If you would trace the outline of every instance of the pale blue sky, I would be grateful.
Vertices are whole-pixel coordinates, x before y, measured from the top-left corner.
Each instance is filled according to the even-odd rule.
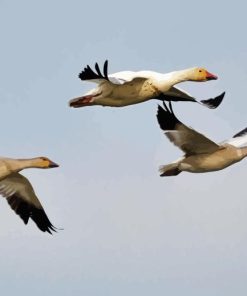
[[[203,83],[184,83],[182,87],[203,99],[216,95],[226,89],[227,94],[221,106],[213,111],[191,103],[176,103],[173,108],[180,119],[217,141],[224,140],[247,126],[246,111],[247,76],[246,1],[161,1],[53,1],[0,1],[0,94],[1,122],[3,127],[0,155],[12,157],[29,157],[45,155],[62,165],[58,170],[27,170],[23,174],[29,177],[52,223],[65,229],[52,236],[40,232],[31,220],[26,227],[9,207],[4,199],[0,199],[0,250],[0,290],[2,295],[115,296],[156,295],[217,296],[246,295],[247,250],[247,229],[246,160],[221,172],[196,175],[184,173],[174,178],[159,178],[158,166],[174,160],[182,154],[162,134],[156,121],[157,101],[119,109],[96,107],[70,110],[67,105],[68,99],[82,94],[94,85],[81,82],[76,76],[86,64],[102,63],[108,58],[110,72],[125,70],[152,70],[167,72],[194,66],[203,66],[220,77],[218,81]]]

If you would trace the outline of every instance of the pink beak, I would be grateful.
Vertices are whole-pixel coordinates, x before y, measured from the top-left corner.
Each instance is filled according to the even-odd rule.
[[[90,95],[85,96],[77,97],[69,101],[69,106],[72,107],[77,108],[81,107],[88,106],[92,105],[93,99],[94,96]]]
[[[216,80],[219,78],[217,76],[207,71],[206,72],[206,80]]]

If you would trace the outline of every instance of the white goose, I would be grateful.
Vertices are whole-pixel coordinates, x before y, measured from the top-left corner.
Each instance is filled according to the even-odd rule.
[[[26,225],[30,217],[34,221],[39,229],[44,232],[52,233],[52,231],[56,231],[56,228],[52,225],[45,212],[39,200],[36,195],[30,182],[24,176],[19,173],[22,169],[29,168],[51,168],[58,167],[58,165],[45,157],[36,157],[38,158],[26,159],[22,159],[0,158],[0,194],[5,197],[10,206],[23,221]]]
[[[194,173],[201,173],[221,170],[235,163],[240,161],[247,156],[247,146],[241,147],[243,145],[247,143],[247,127],[235,135],[230,139],[224,142],[217,144],[205,136],[190,128],[185,125],[177,119],[173,112],[170,103],[170,111],[164,104],[166,110],[159,106],[157,116],[158,122],[162,130],[164,130],[166,135],[169,139],[172,142],[182,150],[185,154],[183,157],[169,164],[161,166],[160,169],[161,176],[173,176],[177,175],[183,171]]]
[[[200,82],[217,79],[217,76],[210,73],[205,69],[201,68],[193,68],[164,74],[151,71],[141,71],[137,72],[127,71],[119,72],[114,74],[108,75],[108,61],[105,61],[102,74],[97,63],[95,65],[96,73],[88,66],[79,74],[79,78],[84,81],[89,81],[97,83],[98,87],[91,90],[84,95],[70,100],[69,105],[75,108],[96,105],[116,107],[121,107],[148,101],[146,100],[156,99],[164,101],[188,101],[200,103],[210,108],[214,108],[218,107],[223,99],[225,92],[215,98],[206,100],[198,101],[193,96],[173,85],[186,81],[195,81]]]

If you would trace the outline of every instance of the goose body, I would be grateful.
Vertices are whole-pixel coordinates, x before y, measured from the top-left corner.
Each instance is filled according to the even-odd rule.
[[[196,155],[189,156],[184,159],[179,165],[179,170],[184,171],[195,173],[200,173],[214,171],[221,170],[243,159],[245,156],[242,149],[228,145],[224,147],[220,147],[217,151],[207,154],[207,153]]]
[[[247,156],[247,147],[239,147],[242,145],[247,143],[247,129],[242,130],[231,139],[222,143],[218,144],[212,141],[203,135],[185,125],[177,119],[170,106],[170,111],[168,108],[164,109],[159,105],[157,116],[158,122],[162,130],[164,130],[166,135],[169,139],[172,142],[183,151],[186,152],[184,156],[178,160],[170,164],[166,165],[160,167],[161,176],[172,176],[177,175],[183,171],[194,173],[201,173],[221,170],[235,163],[240,161]]]
[[[200,68],[193,68],[164,74],[152,71],[140,71],[136,72],[130,71],[124,71],[108,75],[108,64],[106,60],[102,74],[97,63],[95,65],[95,72],[88,66],[79,74],[79,78],[83,81],[89,81],[97,83],[97,87],[91,90],[82,96],[70,100],[69,105],[75,108],[96,105],[116,107],[121,107],[141,103],[153,99],[172,101],[188,101],[200,103],[210,108],[214,108],[218,107],[224,97],[224,93],[217,97],[199,102],[192,96],[186,92],[173,85],[175,85],[181,82],[188,81],[205,81],[218,79],[216,78],[218,77],[210,73],[206,69]]]
[[[45,157],[40,157],[29,159],[15,159],[0,157],[0,194],[5,197],[10,206],[23,221],[26,225],[30,217],[34,221],[39,229],[44,232],[52,233],[52,231],[56,231],[56,228],[52,225],[45,212],[37,196],[36,195],[32,186],[28,179],[19,173],[22,170],[28,168],[49,168],[58,167],[58,165]]]

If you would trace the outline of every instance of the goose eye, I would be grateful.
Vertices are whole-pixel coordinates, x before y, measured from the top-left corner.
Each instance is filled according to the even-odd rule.
[[[202,70],[199,70],[199,72],[202,72]]]

